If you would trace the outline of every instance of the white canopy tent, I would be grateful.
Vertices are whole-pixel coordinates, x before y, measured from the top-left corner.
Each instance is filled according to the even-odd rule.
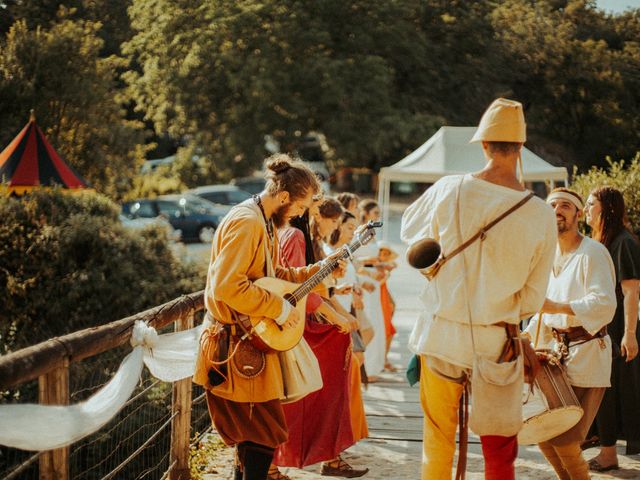
[[[382,209],[384,225],[383,230],[383,238],[387,238],[389,214],[390,188],[391,182],[410,182],[433,183],[442,177],[447,175],[468,173],[480,170],[487,164],[480,145],[476,143],[469,143],[477,127],[456,127],[446,126],[440,128],[432,137],[414,151],[392,166],[381,168],[378,179],[378,201]],[[525,182],[541,181],[550,183],[552,187],[558,182],[563,182],[566,186],[568,175],[566,168],[562,167],[555,167],[524,147],[522,151],[523,177]]]

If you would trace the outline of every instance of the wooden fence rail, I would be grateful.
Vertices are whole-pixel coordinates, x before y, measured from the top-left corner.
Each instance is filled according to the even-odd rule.
[[[37,378],[39,382],[39,403],[65,405],[69,404],[69,365],[123,345],[130,339],[134,323],[139,319],[158,330],[174,322],[176,332],[194,327],[194,315],[204,309],[204,291],[187,294],[164,304],[126,318],[100,326],[90,328],[52,339],[0,357],[0,390],[5,390]],[[171,429],[170,480],[189,480],[189,450],[192,394],[191,379],[184,379],[173,384]],[[39,472],[41,480],[67,480],[69,476],[69,447],[41,453],[39,457]]]

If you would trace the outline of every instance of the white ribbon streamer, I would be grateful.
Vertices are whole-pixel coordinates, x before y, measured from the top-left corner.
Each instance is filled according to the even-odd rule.
[[[125,358],[115,375],[104,387],[86,401],[70,406],[55,406],[30,404],[20,405],[0,405],[0,444],[25,450],[47,450],[64,447],[98,430],[116,415],[132,394],[142,373],[143,359],[142,348],[137,347]]]
[[[190,377],[194,374],[200,336],[203,330],[203,325],[198,326],[198,327],[179,332],[164,334],[156,337],[157,341],[152,349],[145,349],[144,356],[144,363],[154,377],[165,382],[173,382]]]
[[[141,375],[144,362],[154,377],[166,382],[172,382],[193,376],[199,341],[203,326],[184,331],[159,336],[154,328],[150,327],[143,322],[137,321],[134,326],[130,342],[134,348],[132,352],[126,356],[113,378],[103,387],[87,400],[71,406],[57,406],[32,404],[16,405],[0,405],[0,444],[18,449],[38,451],[61,448],[77,441],[99,430],[118,413],[133,393]]]

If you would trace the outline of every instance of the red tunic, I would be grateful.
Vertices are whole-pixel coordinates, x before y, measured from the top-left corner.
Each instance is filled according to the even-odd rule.
[[[344,450],[355,443],[351,425],[350,398],[351,339],[349,335],[340,333],[334,326],[317,322],[312,314],[322,301],[315,293],[308,296],[307,315],[304,337],[318,359],[323,381],[323,388],[305,397],[297,402],[283,405],[289,433],[288,441],[280,445],[275,451],[273,463],[279,466],[300,468],[320,462],[333,459]],[[280,260],[284,266],[305,266],[305,242],[303,233],[295,228],[290,227],[279,231],[280,251]]]

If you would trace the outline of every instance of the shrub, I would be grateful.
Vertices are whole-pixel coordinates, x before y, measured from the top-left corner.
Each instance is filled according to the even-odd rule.
[[[615,162],[608,158],[607,159],[609,166],[606,170],[598,167],[593,167],[587,172],[583,174],[577,175],[575,171],[573,181],[571,187],[580,193],[586,201],[590,191],[597,187],[606,186],[610,186],[616,188],[622,192],[625,200],[625,204],[627,208],[627,213],[631,228],[636,232],[640,227],[640,152],[638,152],[633,160],[627,164],[622,160]]]
[[[105,197],[90,191],[71,195],[60,190],[34,192],[21,198],[0,195],[0,294],[0,355],[63,334],[117,320],[170,300],[180,295],[202,289],[204,285],[204,271],[198,271],[195,265],[181,263],[173,254],[164,231],[154,227],[134,232],[125,229],[118,220],[119,207]]]

